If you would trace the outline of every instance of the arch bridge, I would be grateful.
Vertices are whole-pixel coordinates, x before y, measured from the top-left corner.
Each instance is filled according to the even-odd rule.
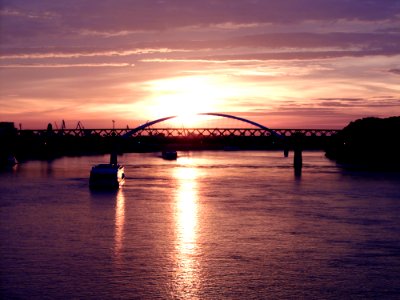
[[[196,128],[166,129],[164,128],[160,129],[156,129],[155,134],[161,134],[165,136],[176,136],[176,134],[179,136],[191,136],[195,135],[200,136],[227,136],[225,135],[234,136],[256,136],[257,131],[259,136],[269,136],[282,137],[282,135],[269,128],[265,126],[250,120],[243,118],[227,114],[217,113],[199,113],[196,115],[203,116],[213,116],[227,118],[236,120],[253,125],[256,129],[240,128]],[[170,116],[148,122],[133,129],[124,134],[123,136],[126,137],[137,135],[145,130],[149,130],[150,126],[172,119],[179,117],[177,116]],[[154,132],[150,132],[152,136]]]
[[[172,119],[179,117],[177,116],[170,116],[154,120],[141,125],[131,130],[119,130],[118,134],[125,137],[134,136],[163,136],[167,137],[186,136],[218,137],[229,136],[249,136],[253,137],[262,136],[272,136],[280,138],[285,137],[289,137],[299,133],[305,136],[310,136],[325,137],[332,136],[338,133],[340,130],[332,129],[272,129],[253,121],[232,115],[220,113],[199,113],[200,116],[213,116],[237,120],[254,126],[254,128],[175,128],[154,128],[150,126]]]
[[[300,134],[307,137],[329,137],[337,134],[341,130],[333,129],[292,129],[284,128],[272,129],[250,120],[232,115],[220,113],[199,113],[198,116],[210,116],[226,118],[235,120],[254,126],[251,128],[246,127],[234,128],[219,127],[211,128],[193,128],[153,127],[151,126],[179,117],[177,116],[169,116],[151,121],[132,129],[126,128],[98,129],[87,129],[80,126],[74,129],[53,129],[51,133],[59,135],[83,137],[86,136],[98,136],[102,137],[115,136],[126,137],[152,136],[175,137],[222,137],[226,136],[249,137],[262,137],[271,136],[279,138],[286,137],[290,137],[296,134]],[[45,135],[49,130],[18,130],[19,135]]]

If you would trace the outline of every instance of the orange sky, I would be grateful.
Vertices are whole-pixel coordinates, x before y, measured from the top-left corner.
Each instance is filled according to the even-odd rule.
[[[26,128],[45,128],[47,124],[67,120],[67,127],[75,127],[78,119],[87,127],[111,127],[114,119],[117,127],[135,126],[146,121],[170,115],[204,112],[217,112],[231,114],[250,119],[272,128],[342,128],[351,120],[369,116],[384,117],[400,114],[400,1],[359,1],[329,0],[317,2],[309,0],[289,1],[226,0],[182,1],[177,0],[153,1],[69,1],[64,2],[42,1],[4,0],[0,12],[0,121],[12,121]]]

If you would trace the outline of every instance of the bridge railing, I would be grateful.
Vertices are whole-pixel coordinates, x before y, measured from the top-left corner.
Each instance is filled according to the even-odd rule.
[[[185,137],[217,137],[230,136],[253,137],[271,136],[270,132],[266,130],[258,128],[146,128],[135,133],[132,137],[143,136]],[[44,136],[48,135],[69,136],[83,137],[96,136],[103,137],[122,136],[130,131],[130,128],[117,129],[57,129],[49,131],[47,130],[18,130],[17,134],[20,136]],[[299,133],[307,137],[328,137],[336,135],[341,130],[335,129],[271,129],[275,132],[283,136],[289,137]]]

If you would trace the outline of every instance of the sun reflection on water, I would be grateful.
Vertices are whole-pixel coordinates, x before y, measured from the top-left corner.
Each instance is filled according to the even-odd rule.
[[[114,253],[117,258],[120,257],[121,252],[123,245],[123,235],[125,220],[125,199],[123,191],[120,189],[118,192],[116,200],[115,217],[115,234],[114,249]]]
[[[187,160],[186,164],[175,169],[174,176],[178,184],[178,188],[176,196],[175,209],[176,243],[176,265],[175,280],[177,292],[180,297],[185,298],[195,296],[199,288],[199,272],[197,258],[197,248],[198,204],[198,189],[197,184],[198,170],[194,167],[190,165],[190,160]]]

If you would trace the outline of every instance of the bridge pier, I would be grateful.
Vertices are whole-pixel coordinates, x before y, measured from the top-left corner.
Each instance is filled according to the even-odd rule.
[[[283,145],[284,152],[284,156],[286,159],[289,155],[289,144],[287,140],[284,140]]]
[[[302,157],[303,147],[302,142],[303,138],[303,134],[300,134],[300,133],[293,136],[293,146],[294,154],[293,163],[295,174],[295,176],[300,177],[302,172],[303,161]]]
[[[293,161],[295,174],[297,176],[301,176],[302,170],[302,151],[301,147],[299,147],[294,150],[294,163]]]

